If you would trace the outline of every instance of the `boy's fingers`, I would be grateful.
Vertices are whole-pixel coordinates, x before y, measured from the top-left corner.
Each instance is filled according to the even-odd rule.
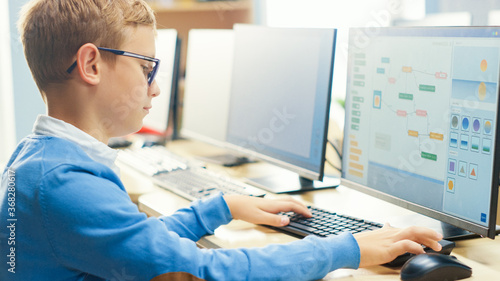
[[[429,247],[436,251],[440,251],[442,248],[438,241],[442,240],[442,235],[436,231],[426,228],[413,226],[403,229],[399,230],[394,228],[390,231],[397,231],[396,234],[392,240],[394,241],[394,245],[393,249],[397,251],[408,252],[416,254],[420,254],[424,252],[422,245]],[[388,231],[387,225],[383,227]]]
[[[274,206],[276,208],[274,212],[293,212],[307,217],[311,217],[312,215],[309,209],[304,205],[294,200],[295,201],[277,201]]]
[[[403,254],[407,252],[414,254],[421,254],[425,253],[425,252],[420,244],[416,242],[409,240],[402,240],[395,243],[393,249],[395,256],[398,256]]]
[[[288,225],[290,221],[288,217],[283,215],[272,214],[267,212],[262,212],[261,217],[260,215],[258,219],[259,220],[254,223],[262,224],[279,227],[282,226]]]
[[[409,239],[429,247],[437,251],[441,250],[442,246],[437,242],[443,239],[443,235],[431,229],[420,227],[410,227],[401,232],[402,237],[399,239]]]

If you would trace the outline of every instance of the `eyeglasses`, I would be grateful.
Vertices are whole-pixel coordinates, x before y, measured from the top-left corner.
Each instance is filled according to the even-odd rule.
[[[155,78],[159,69],[160,61],[159,59],[145,56],[133,53],[120,50],[113,49],[101,47],[97,47],[99,50],[106,51],[110,52],[116,55],[121,55],[140,59],[148,61],[154,62],[153,68],[152,69],[147,75],[148,86],[149,85],[151,85]],[[75,61],[66,71],[68,72],[66,73],[71,73],[77,65],[77,61]]]

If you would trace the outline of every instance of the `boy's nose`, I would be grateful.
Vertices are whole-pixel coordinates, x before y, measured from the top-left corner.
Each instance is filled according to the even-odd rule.
[[[157,97],[160,93],[160,89],[157,84],[156,80],[149,86],[148,93],[148,94],[152,96],[153,97]]]

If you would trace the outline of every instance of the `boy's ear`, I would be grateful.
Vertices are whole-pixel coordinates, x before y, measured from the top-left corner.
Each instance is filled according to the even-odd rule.
[[[98,50],[96,46],[92,43],[88,43],[81,46],[77,53],[77,68],[79,75],[83,81],[89,84],[94,85],[99,84],[101,76],[101,67],[102,59]]]

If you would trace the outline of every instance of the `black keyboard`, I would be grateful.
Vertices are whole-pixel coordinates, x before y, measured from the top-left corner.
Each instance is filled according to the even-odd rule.
[[[348,231],[354,234],[356,233],[378,229],[383,227],[383,224],[369,221],[337,213],[311,206],[307,206],[313,215],[310,219],[292,212],[282,213],[290,217],[290,221],[289,225],[282,227],[277,227],[276,229],[301,237],[304,237],[310,235],[314,235],[324,237],[335,235]]]
[[[250,185],[230,179],[224,176],[207,170],[203,168],[192,168],[184,170],[177,170],[166,173],[157,174],[152,177],[154,182],[161,187],[173,192],[189,200],[201,199],[211,196],[220,192],[224,194],[236,194],[262,197],[266,193]]]
[[[383,224],[378,223],[332,212],[322,209],[316,207],[308,206],[313,216],[310,219],[292,212],[286,213],[281,213],[290,216],[290,224],[283,227],[271,227],[273,228],[302,238],[309,235],[314,235],[322,237],[326,237],[340,234],[347,231],[353,234],[365,231],[369,231],[379,229],[383,227]],[[414,256],[414,254],[407,253],[399,256],[391,262],[384,264],[384,266],[393,267],[397,267],[401,266],[409,259]],[[438,253],[449,255],[455,246],[455,243],[447,240],[442,240],[438,242],[441,244],[442,248]],[[437,253],[430,248],[424,247],[424,251],[427,253]]]

